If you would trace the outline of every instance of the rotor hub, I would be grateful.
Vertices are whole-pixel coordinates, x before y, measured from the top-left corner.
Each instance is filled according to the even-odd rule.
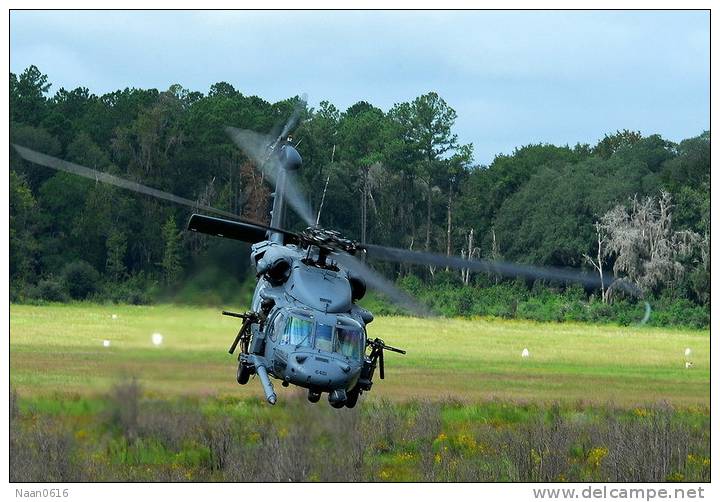
[[[317,226],[307,228],[299,234],[301,242],[305,245],[312,246],[316,246],[322,250],[328,252],[345,252],[352,255],[356,254],[358,247],[357,241],[351,240],[343,237],[338,231],[326,229]]]

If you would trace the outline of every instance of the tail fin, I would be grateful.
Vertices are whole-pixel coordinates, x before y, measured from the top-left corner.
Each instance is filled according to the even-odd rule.
[[[295,148],[291,144],[286,144],[279,148],[278,157],[278,171],[276,174],[275,190],[273,194],[273,205],[271,213],[271,221],[270,226],[276,228],[284,228],[286,207],[286,202],[287,176],[299,169],[302,163],[302,158]],[[283,233],[270,231],[269,236],[269,240],[282,244],[284,243],[284,237]]]

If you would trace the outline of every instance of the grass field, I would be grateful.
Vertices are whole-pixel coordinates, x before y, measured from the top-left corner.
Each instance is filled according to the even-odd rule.
[[[239,387],[235,382],[235,358],[226,353],[239,324],[211,309],[172,306],[109,306],[82,304],[39,306],[11,305],[11,378],[10,479],[16,481],[706,481],[710,480],[709,333],[702,331],[539,323],[493,319],[460,320],[380,317],[369,328],[370,334],[409,351],[407,356],[387,355],[387,376],[353,409],[335,410],[323,402],[312,406],[301,390],[276,386],[280,399],[274,408],[264,402],[258,382]],[[161,346],[155,348],[150,339],[156,331],[165,337]],[[684,349],[691,348],[693,367],[686,370]],[[528,360],[520,357],[524,347],[531,351]]]
[[[368,398],[406,401],[412,398],[483,400],[496,398],[527,402],[609,402],[628,407],[666,401],[678,406],[709,405],[710,374],[709,357],[709,332],[695,330],[604,326],[564,323],[541,323],[492,319],[424,319],[397,317],[380,317],[368,327],[369,334],[408,351],[407,356],[389,354],[386,359],[386,380],[377,382]],[[41,306],[11,305],[10,319],[11,384],[22,396],[74,393],[85,396],[106,393],[116,382],[134,376],[150,396],[262,396],[258,382],[242,387],[234,382],[236,359],[226,352],[240,324],[214,309],[172,306],[127,306],[78,304]],[[158,331],[165,338],[161,347],[152,346],[151,335]],[[299,391],[276,386],[280,400]],[[684,350],[691,347],[693,367],[686,370]],[[531,353],[527,360],[520,357],[524,347]],[[103,347],[103,340],[110,340],[110,347]]]

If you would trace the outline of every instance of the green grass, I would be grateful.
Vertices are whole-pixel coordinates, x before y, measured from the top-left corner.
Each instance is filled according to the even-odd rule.
[[[385,381],[377,380],[369,399],[387,398],[404,402],[416,397],[476,401],[497,398],[522,402],[612,403],[630,407],[666,401],[679,406],[708,405],[710,384],[709,331],[700,330],[536,322],[482,318],[469,320],[380,317],[368,327],[369,334],[408,351],[407,355],[387,354]],[[23,396],[43,397],[58,393],[91,396],[105,393],[121,379],[136,377],[148,396],[230,396],[243,398],[262,395],[260,386],[254,382],[241,388],[234,381],[236,359],[226,352],[240,324],[236,320],[222,316],[216,309],[167,305],[131,306],[79,304],[57,304],[45,306],[12,305],[10,316],[11,361],[11,384]],[[694,368],[685,369],[684,348],[691,347]],[[151,345],[152,332],[162,333],[165,341],[161,347]],[[281,399],[301,391],[276,386]],[[519,355],[526,346],[532,355],[525,361]],[[102,347],[103,340],[111,340],[110,348]]]

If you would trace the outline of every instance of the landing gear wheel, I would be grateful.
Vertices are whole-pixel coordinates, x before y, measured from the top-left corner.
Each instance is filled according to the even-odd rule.
[[[330,405],[334,408],[339,409],[345,406],[346,402],[345,401],[342,401],[338,402],[330,402]]]
[[[360,388],[356,385],[353,389],[347,392],[347,399],[345,402],[345,406],[348,408],[354,408],[358,400],[360,393]]]
[[[248,383],[251,373],[250,367],[241,362],[238,365],[237,373],[236,377],[237,381],[240,385],[244,385]]]
[[[320,400],[321,394],[320,392],[309,391],[308,394],[308,400],[312,403],[316,403]]]

